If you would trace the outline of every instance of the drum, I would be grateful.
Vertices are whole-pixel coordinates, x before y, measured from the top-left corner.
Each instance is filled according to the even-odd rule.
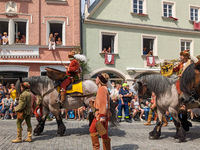
[[[59,81],[62,77],[66,76],[66,73],[62,71],[52,68],[48,67],[46,67],[45,70],[47,70],[47,76],[51,79],[55,81]]]

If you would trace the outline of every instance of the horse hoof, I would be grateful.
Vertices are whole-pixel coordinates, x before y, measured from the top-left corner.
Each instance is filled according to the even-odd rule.
[[[39,136],[41,134],[39,133],[33,133],[34,136]]]
[[[153,136],[149,136],[150,141],[151,140],[154,140],[159,139]]]
[[[174,139],[175,143],[181,143],[181,140],[179,139]]]

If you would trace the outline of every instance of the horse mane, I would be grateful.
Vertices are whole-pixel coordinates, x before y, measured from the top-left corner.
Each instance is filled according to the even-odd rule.
[[[174,83],[174,79],[172,78],[168,78],[163,76],[159,74],[150,74],[152,75],[148,75],[141,77],[141,79],[144,85],[145,83],[148,90],[149,89],[150,91],[155,93],[157,97],[161,97],[159,96],[166,94],[168,91],[171,95],[171,87]]]
[[[191,85],[195,82],[195,73],[194,68],[195,70],[194,65],[194,63],[193,63],[189,65],[184,71],[181,77],[180,83],[180,87],[181,91],[185,92],[190,93],[190,90],[187,88],[192,86]]]
[[[22,78],[23,83],[24,82],[29,82],[30,86],[30,89],[37,88],[39,89],[39,87],[37,87],[39,82],[40,83],[41,83],[43,89],[47,88],[49,84],[53,87],[53,82],[52,80],[47,77],[49,76],[30,76],[32,77],[28,77]],[[20,85],[20,81],[19,79],[16,83],[16,92],[19,93],[21,92]],[[36,92],[35,94],[37,94]]]
[[[195,65],[195,69],[198,69],[200,72],[200,59]]]

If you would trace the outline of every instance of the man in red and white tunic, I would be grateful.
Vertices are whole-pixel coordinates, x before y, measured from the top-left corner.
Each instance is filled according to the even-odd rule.
[[[81,73],[81,67],[79,61],[79,60],[74,58],[75,53],[73,51],[69,53],[68,56],[68,57],[71,61],[69,65],[70,66],[66,66],[64,67],[68,70],[66,70],[66,74],[68,77],[62,82],[60,86],[61,90],[61,98],[60,103],[63,105],[65,103],[66,95],[66,87],[72,82],[70,81],[74,81],[75,80],[75,76],[76,76],[80,75],[78,74]]]

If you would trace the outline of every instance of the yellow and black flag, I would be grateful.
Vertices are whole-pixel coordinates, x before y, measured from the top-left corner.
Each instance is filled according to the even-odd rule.
[[[173,63],[169,63],[171,64],[166,64],[161,66],[161,75],[166,76],[166,77],[172,75],[173,73]]]

